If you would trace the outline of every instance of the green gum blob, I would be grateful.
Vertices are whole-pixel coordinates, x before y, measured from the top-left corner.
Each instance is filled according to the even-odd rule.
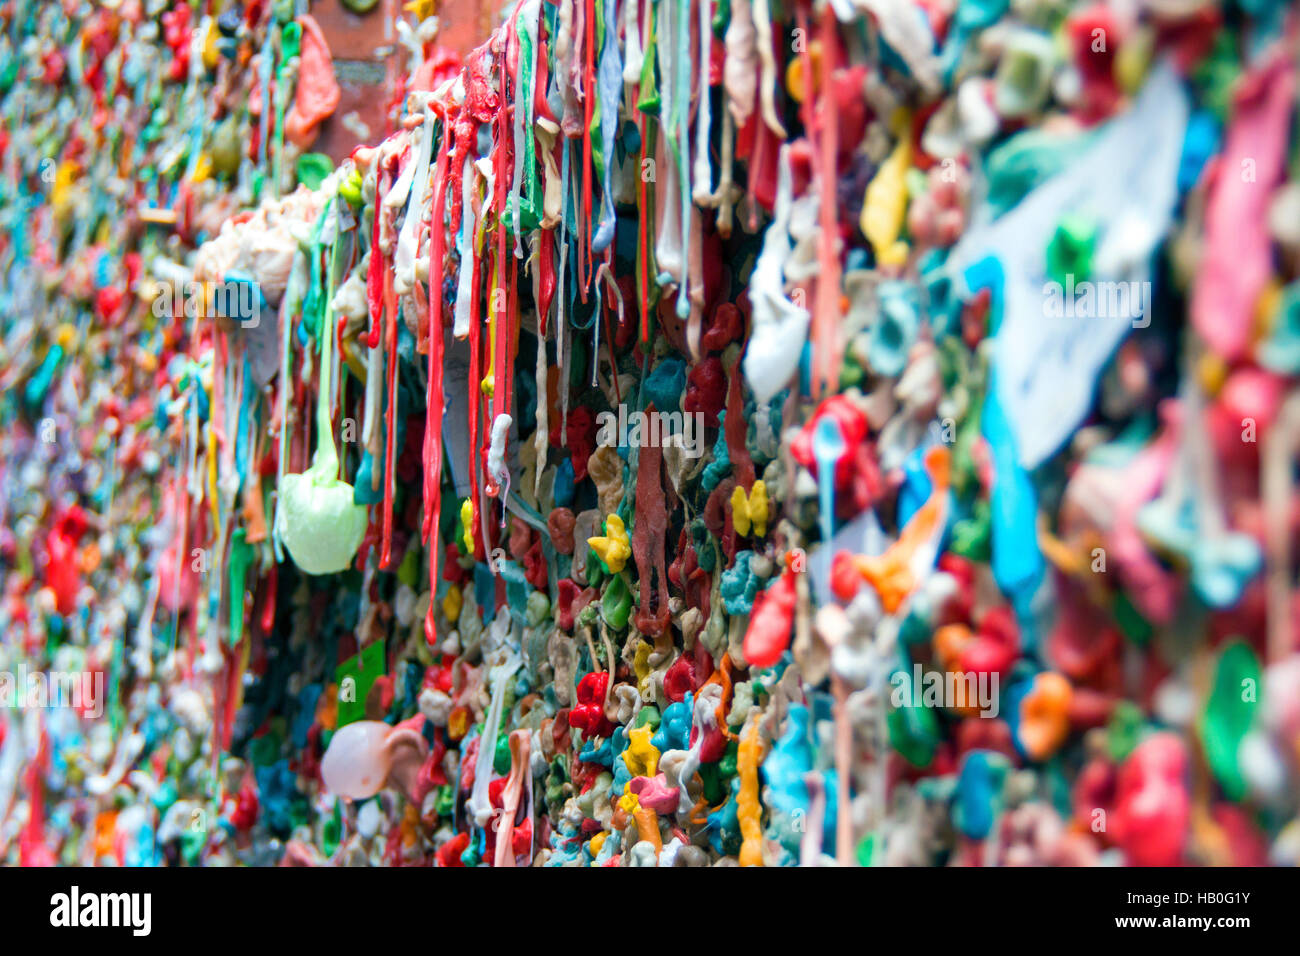
[[[1225,646],[1218,659],[1213,688],[1197,730],[1204,746],[1207,763],[1229,799],[1238,802],[1246,796],[1247,786],[1240,757],[1241,744],[1253,725],[1260,707],[1261,677],[1260,664],[1252,648],[1243,642],[1238,641]]]
[[[632,596],[622,575],[613,575],[601,601],[601,616],[609,627],[619,631],[626,629],[633,603]]]
[[[938,721],[932,709],[924,706],[891,708],[887,716],[887,725],[891,746],[913,766],[924,769],[932,763],[937,749],[939,738]]]

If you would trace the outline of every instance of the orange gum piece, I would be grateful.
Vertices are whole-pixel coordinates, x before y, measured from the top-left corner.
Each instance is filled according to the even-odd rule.
[[[1039,673],[1035,679],[1033,688],[1021,703],[1021,722],[1020,735],[1026,751],[1037,760],[1051,754],[1063,743],[1069,732],[1069,721],[1068,710],[1072,696],[1072,688],[1065,676],[1052,672]]]
[[[644,807],[640,807],[632,813],[636,823],[639,839],[654,844],[657,857],[662,850],[662,842],[657,821],[657,814],[651,809]]]
[[[730,673],[732,665],[729,654],[723,654],[721,665],[715,669],[703,686],[707,686],[713,683],[719,683],[723,689],[723,694],[719,704],[715,710],[717,725],[727,739],[733,740],[738,739],[736,734],[729,731],[726,724],[725,715],[727,707],[731,699],[733,686]]]
[[[894,614],[918,584],[910,564],[918,549],[931,540],[946,517],[946,498],[951,476],[951,461],[947,448],[940,445],[929,450],[925,457],[925,465],[932,482],[932,494],[902,530],[897,540],[880,556],[855,556],[852,561],[859,573],[876,591],[886,612]]]
[[[702,817],[699,814],[702,809],[708,810],[708,803],[702,795],[692,808],[689,817],[689,822],[694,825],[703,825],[707,824],[707,814]]]
[[[737,812],[739,825],[743,838],[738,860],[741,866],[763,866],[761,811],[758,772],[762,756],[762,747],[758,724],[751,721],[749,730],[740,744],[737,763],[741,784],[737,798]]]

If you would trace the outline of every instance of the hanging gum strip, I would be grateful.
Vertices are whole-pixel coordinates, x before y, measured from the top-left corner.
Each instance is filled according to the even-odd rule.
[[[527,729],[516,729],[509,735],[508,744],[511,757],[511,767],[501,794],[502,808],[497,817],[496,840],[493,867],[512,867],[516,864],[513,848],[514,822],[519,808],[521,793],[531,750],[531,735]]]
[[[610,325],[610,304],[608,298],[601,296],[601,306],[606,332],[606,345],[609,355],[612,382],[615,393],[615,404],[621,406],[622,401],[613,331]],[[603,276],[617,301],[619,325],[621,328],[623,321],[623,305],[621,292],[613,275],[610,263],[612,259],[613,252],[611,244],[602,255],[603,261],[597,272],[597,283]],[[594,358],[598,363],[598,354]]]
[[[512,414],[512,407],[515,364],[512,357],[519,355],[519,324],[518,270],[512,267],[509,271],[507,295],[507,316],[508,355],[506,363],[505,389],[502,401],[502,407],[505,414]],[[545,400],[545,395],[539,395],[539,401]]]
[[[507,268],[506,220],[507,216],[509,179],[512,174],[510,152],[511,124],[509,104],[511,86],[507,70],[507,61],[512,38],[510,24],[512,17],[505,27],[506,55],[498,57],[502,95],[492,126],[494,137],[492,152],[493,174],[493,193],[491,197],[494,234],[493,267],[490,278],[489,316],[493,391],[490,397],[490,421],[495,421],[497,415],[501,414],[500,390],[504,384],[507,342],[503,333],[504,309],[498,307],[498,303],[505,294],[502,280]]]
[[[640,162],[638,168],[638,224],[637,277],[640,306],[640,340],[643,347],[642,354],[642,365],[647,361],[650,330],[649,314],[648,237],[648,225],[647,178],[644,173],[647,154],[647,122],[644,114],[640,114],[637,120],[640,137]]]
[[[487,313],[489,372],[478,385],[488,404],[488,428],[497,413],[495,402],[496,388],[500,371],[500,354],[498,348],[498,310],[496,305],[499,291],[498,282],[498,259],[495,249],[488,251],[490,264],[487,277],[487,284],[489,308]],[[487,388],[490,380],[492,389]]]
[[[823,394],[827,394],[838,385],[843,350],[838,339],[841,311],[841,262],[836,246],[838,205],[836,195],[839,124],[828,113],[832,104],[833,71],[839,67],[842,59],[834,12],[828,4],[823,11],[822,29],[823,37],[821,64],[822,74],[819,101],[823,124],[820,130],[819,145],[823,186],[821,198],[821,231],[819,247],[820,267],[819,271],[816,321],[819,325],[818,376]]]
[[[479,386],[482,366],[481,291],[482,230],[476,229],[471,238],[471,247],[473,252],[470,312],[470,335],[471,363],[469,383],[468,407],[469,411],[470,493],[471,508],[477,513],[479,498],[479,486],[477,474],[477,463],[479,455],[479,416],[482,394]],[[473,192],[475,204],[481,201],[477,186]],[[473,527],[466,527],[466,535],[473,535]]]
[[[391,547],[392,538],[394,479],[396,448],[397,374],[400,361],[397,348],[397,332],[398,312],[393,284],[393,269],[387,268],[384,272],[384,290],[386,321],[386,346],[388,399],[385,417],[386,433],[386,446],[384,467],[383,532],[380,560],[380,569],[389,570],[392,562]]]
[[[1203,248],[1191,297],[1191,322],[1216,354],[1231,362],[1241,358],[1250,346],[1253,312],[1272,272],[1268,211],[1274,187],[1285,178],[1289,117],[1294,108],[1295,55],[1279,48],[1269,62],[1242,76],[1238,82],[1232,118],[1206,208]]]
[[[367,279],[367,294],[370,316],[370,327],[364,340],[369,348],[373,349],[379,347],[384,300],[383,296],[384,274],[388,271],[380,247],[380,210],[382,204],[380,198],[387,190],[378,188],[385,184],[386,178],[381,172],[377,178],[377,187],[373,218],[372,237],[370,248]]]
[[[443,389],[443,349],[445,333],[440,319],[431,329],[428,386],[429,401],[427,405],[425,463],[426,470],[425,523],[424,538],[428,545],[430,600],[425,623],[426,640],[431,644],[436,640],[434,621],[438,583],[439,531],[441,502],[442,432],[444,402]]]
[[[642,633],[656,637],[664,633],[670,618],[665,552],[668,523],[667,498],[663,490],[661,473],[662,449],[659,444],[649,443],[638,450],[635,523],[632,538],[632,549],[636,561],[640,587],[640,600],[635,624]],[[657,613],[652,614],[651,569],[658,575],[659,595]],[[655,414],[652,402],[648,414]]]
[[[432,217],[430,224],[429,319],[428,341],[429,365],[426,400],[426,425],[424,445],[424,499],[426,506],[422,529],[422,540],[426,542],[437,538],[438,511],[436,501],[440,488],[441,428],[444,403],[441,384],[444,334],[442,313],[445,270],[445,226],[443,220],[449,152],[449,128],[444,122],[443,133],[435,166]],[[430,551],[431,583],[436,587],[437,555],[435,548]]]

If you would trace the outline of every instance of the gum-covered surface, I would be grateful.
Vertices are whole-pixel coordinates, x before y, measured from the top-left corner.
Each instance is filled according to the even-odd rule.
[[[0,23],[0,862],[37,864],[511,866],[1295,864],[1299,858],[1300,652],[1297,642],[1295,446],[1300,429],[1300,169],[1296,127],[1297,11],[1280,2],[997,0],[517,0],[469,50],[468,4],[10,0]]]

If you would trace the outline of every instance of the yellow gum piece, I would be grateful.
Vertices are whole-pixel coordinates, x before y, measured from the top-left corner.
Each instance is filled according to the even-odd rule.
[[[1074,575],[1081,574],[1085,566],[1084,560],[1066,544],[1044,530],[1040,530],[1038,537],[1039,545],[1044,555],[1056,567],[1064,573]]]
[[[1228,368],[1223,359],[1219,356],[1207,352],[1202,354],[1196,362],[1195,371],[1201,386],[1209,397],[1217,396],[1227,378]]]
[[[739,536],[749,536],[751,529],[756,537],[765,537],[769,517],[768,500],[765,484],[762,480],[756,480],[748,496],[739,484],[733,491],[731,501],[734,528]]]
[[[473,555],[474,551],[473,524],[474,512],[472,500],[467,497],[461,505],[460,516],[464,530],[462,539],[468,553]]]
[[[64,160],[57,168],[51,192],[51,203],[56,218],[63,218],[71,212],[71,204],[72,200],[71,191],[76,180],[81,172],[80,166],[75,162],[70,160]]]
[[[455,624],[458,620],[463,604],[461,590],[457,584],[452,583],[443,598],[442,605],[444,615],[450,623]]]
[[[191,178],[192,183],[198,183],[210,179],[212,174],[212,163],[210,153],[204,152],[200,154]]]
[[[221,533],[221,523],[218,505],[217,465],[215,436],[211,418],[207,426],[207,450],[206,455],[208,463],[208,499],[216,538],[220,541]],[[212,393],[209,389],[209,407],[212,407]]]
[[[754,536],[759,537],[765,537],[769,518],[769,502],[765,482],[760,479],[755,481],[749,496],[749,502],[750,518],[754,527]]]
[[[911,165],[912,153],[910,138],[904,136],[867,186],[860,221],[861,231],[871,244],[878,263],[882,265],[897,266],[905,263],[908,252],[908,245],[899,239],[905,217],[907,202],[905,176]]]
[[[453,709],[448,719],[448,733],[452,740],[461,740],[469,730],[470,712],[466,709]]]
[[[610,572],[616,574],[622,571],[631,555],[630,540],[623,521],[618,515],[610,513],[605,521],[606,535],[588,538],[588,545],[600,558]]]
[[[412,0],[403,6],[403,10],[415,14],[418,23],[435,14],[439,8],[436,0]]]
[[[348,367],[358,379],[360,383],[364,385],[367,379],[367,370],[364,362],[358,352],[354,340],[344,339],[341,346],[342,356]]]
[[[1258,342],[1268,338],[1272,333],[1277,315],[1281,309],[1283,287],[1276,277],[1272,277],[1260,294],[1255,306],[1253,319],[1252,340]]]
[[[494,264],[489,280],[488,304],[489,340],[488,344],[489,370],[480,383],[480,388],[483,395],[489,398],[494,397],[495,385],[495,369],[496,343],[498,332],[498,310],[496,303],[498,291],[505,292],[499,289],[497,271]]]
[[[655,776],[660,752],[651,742],[652,731],[648,725],[628,731],[629,744],[623,755],[624,762],[632,776],[642,776],[651,777]]]
[[[653,651],[653,645],[643,640],[638,644],[633,663],[633,671],[637,680],[638,691],[642,690],[644,684],[651,674],[652,669],[649,663],[649,657]]]
[[[208,22],[208,27],[203,41],[201,57],[205,69],[212,71],[216,69],[220,61],[220,52],[217,46],[217,41],[219,34],[215,20]]]
[[[742,487],[737,485],[732,492],[731,503],[733,518],[733,526],[737,534],[741,536],[747,536],[750,529],[750,518],[748,502]]]

